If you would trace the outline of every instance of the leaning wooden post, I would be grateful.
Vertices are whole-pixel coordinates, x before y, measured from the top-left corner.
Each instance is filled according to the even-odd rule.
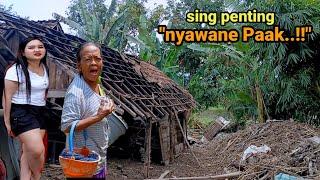
[[[147,119],[147,124],[145,136],[145,148],[146,152],[145,150],[144,167],[144,177],[147,178],[149,177],[150,164],[151,158],[151,142],[152,124],[151,119]]]
[[[178,124],[182,134],[183,134],[183,139],[184,137],[185,142],[190,150],[193,156],[198,164],[199,167],[202,167],[202,165],[199,160],[194,153],[188,141],[186,134],[186,132],[184,132],[184,131],[178,117],[178,114],[175,109],[173,109],[175,116],[175,118]]]

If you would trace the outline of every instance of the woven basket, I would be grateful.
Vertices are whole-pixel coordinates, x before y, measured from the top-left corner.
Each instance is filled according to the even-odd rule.
[[[97,155],[98,159],[94,161],[88,161],[76,160],[73,158],[63,157],[61,154],[59,157],[59,161],[62,168],[65,176],[68,178],[89,178],[93,176],[96,173],[97,169],[98,163],[101,159],[101,157],[96,152],[92,151],[91,152]],[[80,154],[87,157],[90,152],[89,148],[83,147],[85,148],[73,148],[73,136],[75,127],[78,121],[75,121],[72,125],[69,136],[69,149],[62,150],[68,152]]]

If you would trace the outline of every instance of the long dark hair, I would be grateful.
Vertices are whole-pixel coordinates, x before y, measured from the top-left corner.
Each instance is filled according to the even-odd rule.
[[[18,79],[18,93],[19,91],[19,81],[18,68],[21,68],[22,72],[20,70],[20,72],[24,74],[26,82],[26,86],[27,102],[30,103],[31,101],[31,84],[30,77],[28,69],[28,64],[27,59],[23,54],[25,50],[26,46],[30,41],[34,40],[38,40],[42,42],[44,44],[43,42],[41,38],[40,37],[32,36],[34,37],[29,37],[22,41],[19,45],[19,47],[16,60],[15,62],[16,66],[16,70]],[[45,67],[45,68],[48,78],[49,76],[49,69],[47,65],[47,50],[46,50],[45,55],[40,61],[39,65],[40,67],[42,63]],[[44,45],[45,49],[46,49],[46,46]]]

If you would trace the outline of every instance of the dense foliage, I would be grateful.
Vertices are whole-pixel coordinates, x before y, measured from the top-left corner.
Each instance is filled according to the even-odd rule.
[[[207,58],[204,65],[193,78],[190,85],[190,90],[201,103],[208,106],[213,106],[217,103],[229,108],[236,115],[237,119],[259,118],[263,122],[266,118],[287,119],[292,118],[312,123],[319,124],[320,108],[319,102],[320,98],[319,83],[320,79],[319,72],[319,58],[320,54],[319,49],[319,33],[320,9],[319,2],[313,1],[303,1],[299,0],[291,1],[242,1],[242,3],[234,3],[230,6],[239,10],[246,11],[254,8],[260,11],[271,12],[276,12],[276,24],[289,32],[294,32],[294,26],[312,25],[314,33],[308,37],[308,42],[302,43],[259,43],[251,42],[247,44],[240,42],[231,46],[242,53],[237,57],[226,54],[225,58],[215,54]],[[262,24],[250,24],[255,27],[264,29],[269,28]],[[214,85],[217,87],[208,91],[208,84]],[[217,52],[224,52],[220,50]],[[216,80],[214,83],[212,79]]]
[[[78,30],[79,34],[91,40],[96,40],[131,54],[139,55],[141,59],[153,63],[174,80],[187,88],[199,103],[199,107],[221,106],[229,110],[240,123],[249,120],[258,120],[262,122],[268,119],[287,119],[291,118],[315,124],[320,124],[320,65],[319,61],[320,51],[320,37],[319,33],[320,15],[320,5],[319,0],[284,0],[280,1],[268,0],[215,0],[193,1],[189,0],[167,1],[168,7],[158,6],[150,10],[144,7],[144,1],[114,1],[107,7],[103,0],[74,0],[69,9],[69,19],[81,26]],[[275,24],[290,33],[294,33],[295,26],[313,25],[313,33],[307,37],[307,42],[295,43],[256,43],[252,41],[247,43],[239,42],[231,44],[218,43],[192,44],[184,44],[178,47],[171,44],[163,43],[157,36],[156,29],[158,24],[165,22],[169,28],[222,28],[219,24],[213,26],[197,23],[186,23],[185,14],[196,9],[213,12],[232,11],[247,11],[253,9],[260,11],[276,13]],[[262,23],[234,24],[229,23],[224,28],[229,29],[233,28],[240,29],[242,25],[249,25],[257,28],[266,29],[274,27]]]

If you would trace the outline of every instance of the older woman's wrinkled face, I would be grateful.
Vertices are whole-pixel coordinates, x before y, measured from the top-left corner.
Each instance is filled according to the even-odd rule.
[[[99,48],[93,45],[88,45],[83,48],[80,54],[81,58],[80,62],[78,64],[78,68],[80,72],[83,76],[86,81],[90,84],[93,83],[97,83],[98,78],[100,75],[102,71],[103,65],[103,63],[100,50]]]

